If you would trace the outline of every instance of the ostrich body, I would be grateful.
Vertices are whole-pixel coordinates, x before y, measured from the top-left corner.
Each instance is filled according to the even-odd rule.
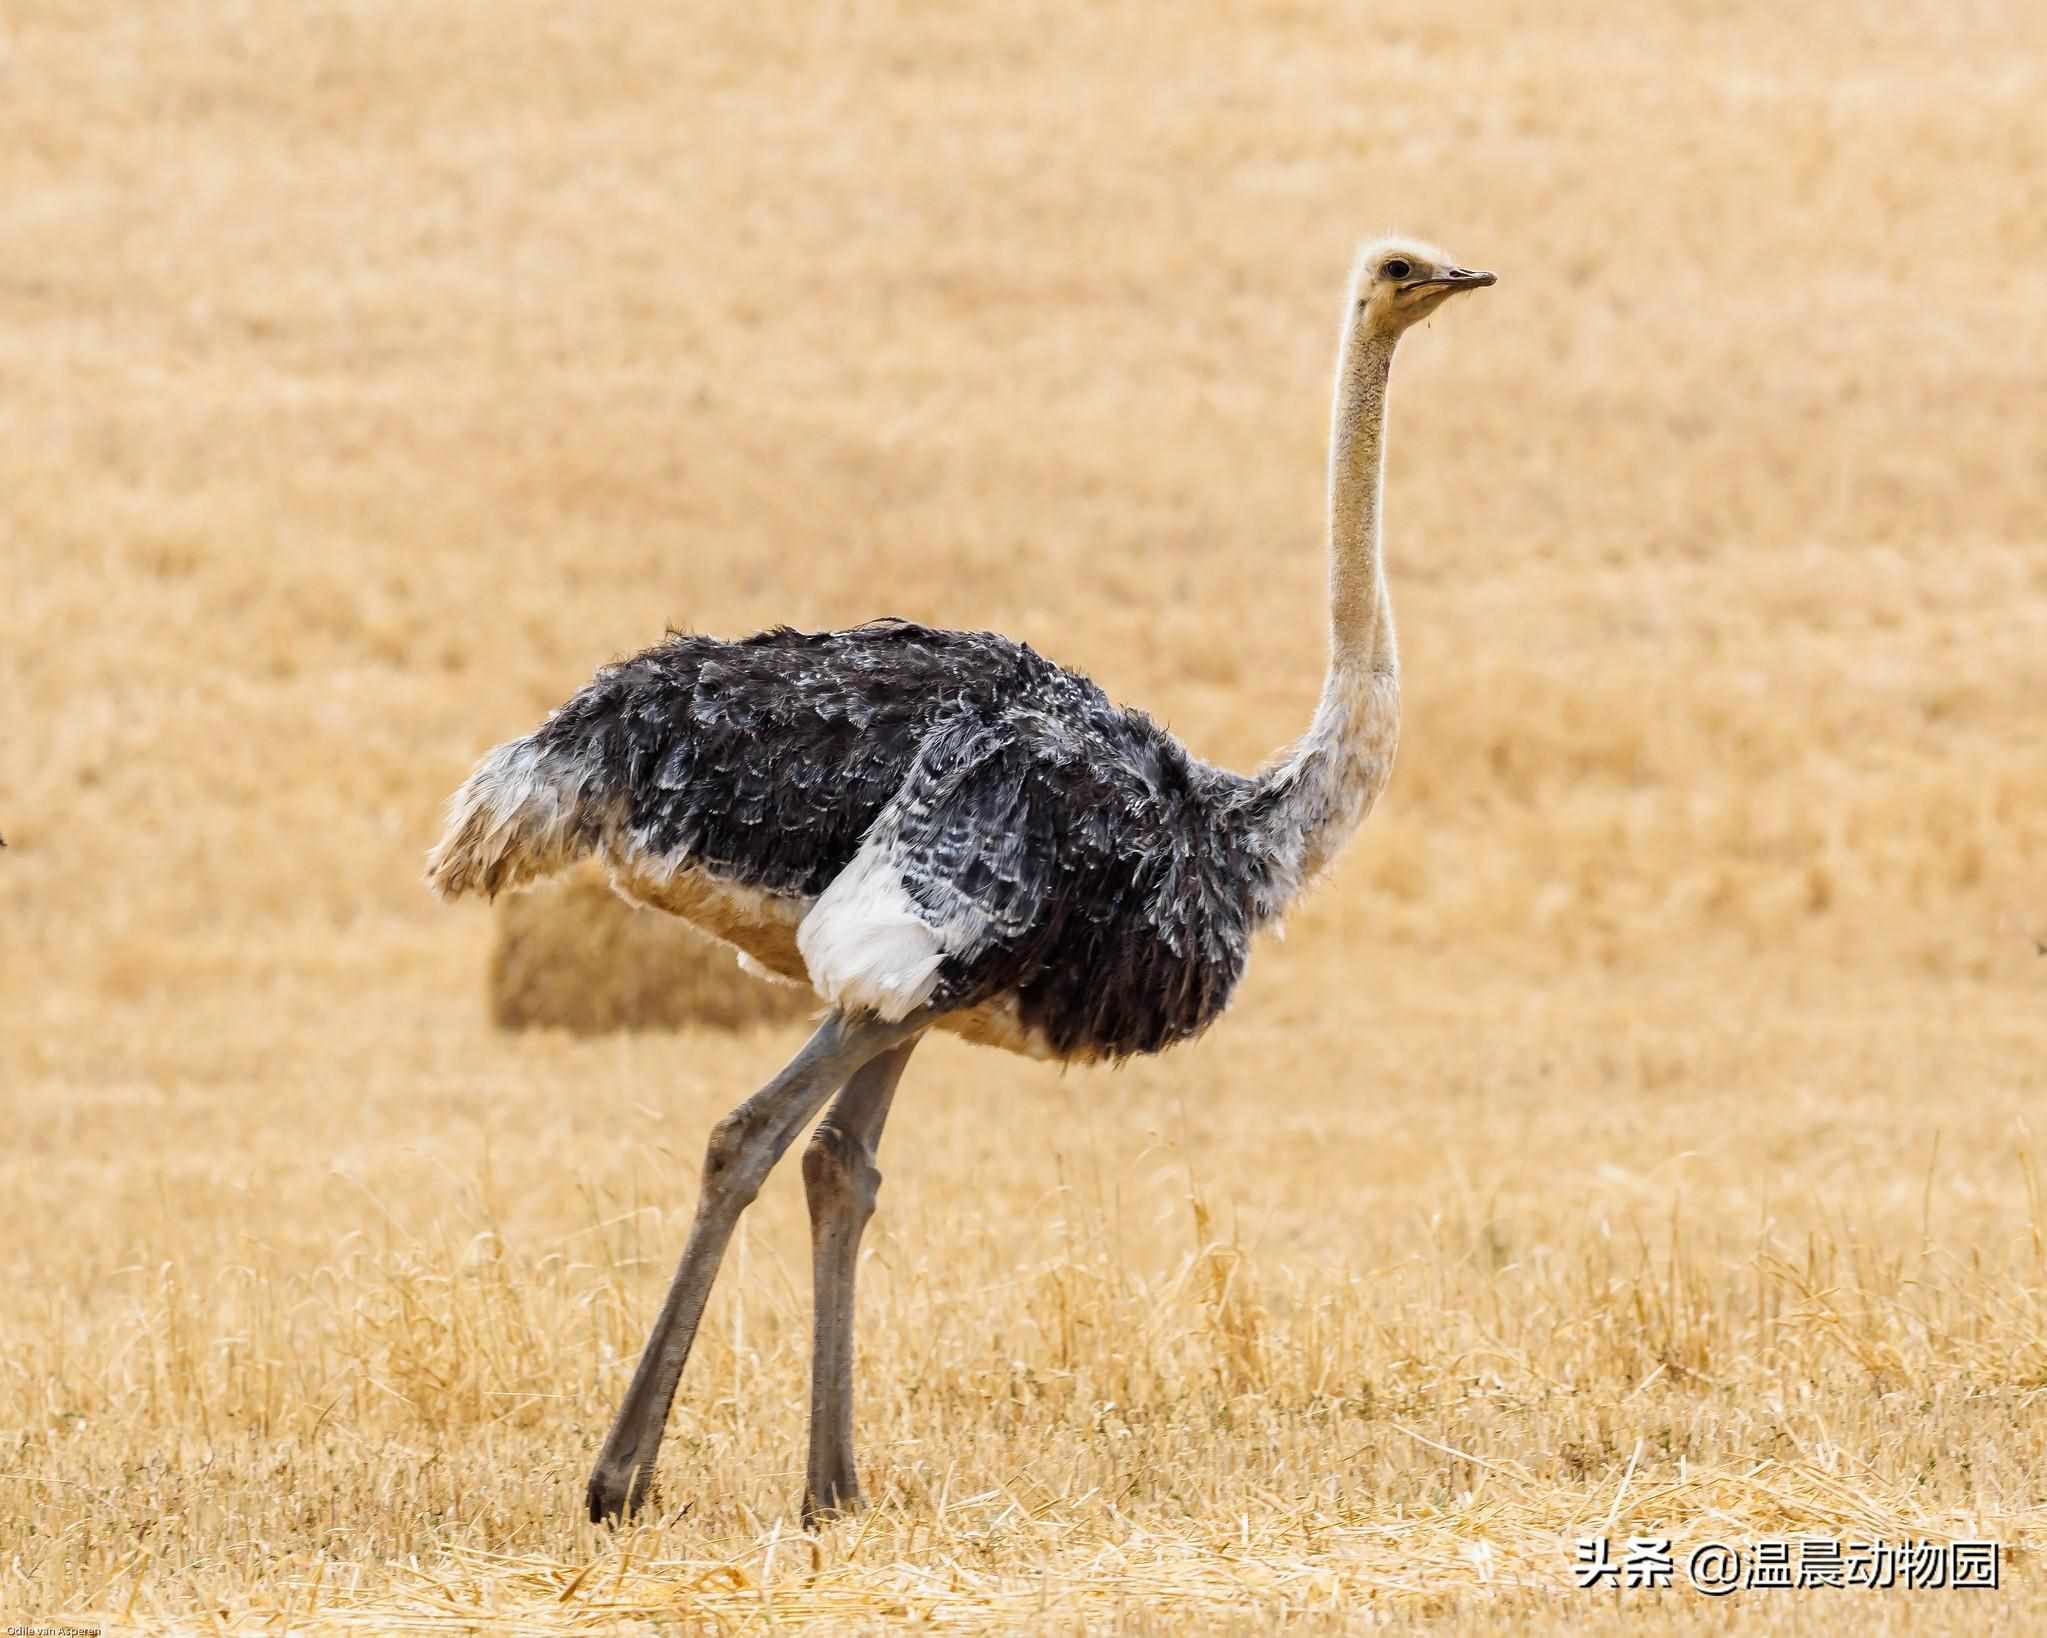
[[[1144,714],[1118,707],[1091,681],[1004,637],[887,620],[825,634],[776,629],[735,643],[685,634],[602,670],[533,733],[490,752],[450,802],[447,831],[428,859],[429,884],[445,897],[518,888],[594,854],[624,897],[681,916],[769,974],[811,986],[831,1010],[796,1059],[713,1129],[690,1241],[587,1490],[592,1519],[614,1519],[641,1504],[708,1291],[739,1215],[794,1137],[831,1101],[803,1159],[813,1236],[816,1311],[806,1521],[859,1503],[851,1441],[853,1284],[859,1243],[880,1179],[874,1157],[897,1082],[916,1043],[929,1028],[1034,1056],[1083,1061],[1157,1051],[1201,1032],[1223,1012],[1247,962],[1252,934],[1281,916],[1354,831],[1387,781],[1398,735],[1398,665],[1378,527],[1386,385],[1399,336],[1457,292],[1494,282],[1421,244],[1385,241],[1364,248],[1351,283],[1338,364],[1329,469],[1330,655],[1325,689],[1309,730],[1265,771],[1249,777],[1204,764]]]

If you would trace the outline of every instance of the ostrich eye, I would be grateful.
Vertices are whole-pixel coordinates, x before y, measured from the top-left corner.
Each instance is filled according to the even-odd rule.
[[[1382,276],[1395,280],[1403,280],[1409,277],[1413,270],[1410,262],[1402,258],[1393,258],[1382,265]]]

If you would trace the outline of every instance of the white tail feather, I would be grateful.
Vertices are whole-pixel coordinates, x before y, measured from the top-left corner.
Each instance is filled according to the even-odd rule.
[[[490,895],[523,887],[565,868],[587,849],[593,828],[585,811],[583,781],[572,773],[565,777],[531,738],[503,743],[484,757],[448,804],[445,833],[427,857],[427,881],[434,892],[450,900],[474,889]]]

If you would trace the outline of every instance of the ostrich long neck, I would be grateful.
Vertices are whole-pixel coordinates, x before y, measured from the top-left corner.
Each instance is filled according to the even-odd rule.
[[[1275,872],[1275,912],[1328,864],[1364,817],[1390,775],[1398,728],[1398,658],[1383,564],[1380,523],[1386,395],[1396,338],[1368,327],[1354,306],[1340,357],[1331,432],[1329,515],[1330,654],[1321,701],[1308,731],[1259,781],[1265,804],[1259,842]]]
[[[1397,677],[1398,661],[1384,570],[1380,519],[1387,390],[1396,338],[1353,326],[1342,349],[1331,427],[1329,517],[1330,663],[1323,705],[1324,714],[1339,687],[1366,676]]]

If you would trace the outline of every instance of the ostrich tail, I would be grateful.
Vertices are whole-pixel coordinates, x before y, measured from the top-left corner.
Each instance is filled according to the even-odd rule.
[[[430,889],[446,900],[477,889],[492,897],[558,873],[595,846],[603,830],[605,804],[588,798],[588,770],[528,738],[507,742],[486,755],[448,804],[445,833],[427,857],[426,876]]]

